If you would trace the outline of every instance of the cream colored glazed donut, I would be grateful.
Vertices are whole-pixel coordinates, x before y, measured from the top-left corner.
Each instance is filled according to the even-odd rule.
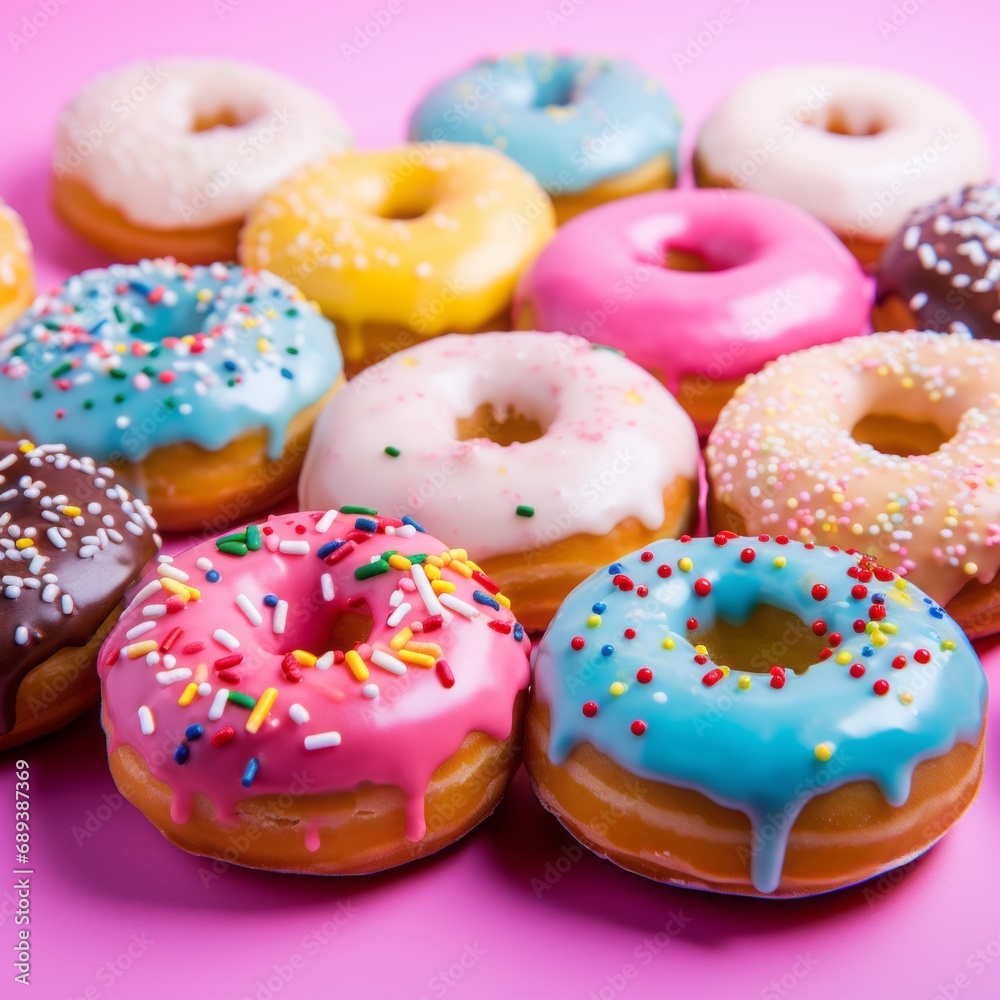
[[[990,634],[1000,627],[1000,597],[997,593],[1000,545],[1000,342],[971,339],[967,334],[880,333],[781,357],[747,380],[722,413],[708,441],[706,460],[710,488],[709,527],[751,534],[762,532],[868,552],[942,603],[972,637]]]
[[[888,70],[837,64],[779,66],[756,74],[739,85],[706,120],[698,134],[694,168],[699,185],[744,188],[795,202],[832,228],[864,264],[872,265],[912,210],[966,184],[984,181],[989,175],[989,146],[984,130],[963,105],[947,93],[919,79]]]
[[[53,166],[53,201],[58,216],[87,240],[122,260],[171,255],[188,264],[235,260],[238,229],[251,206],[273,186],[308,163],[344,149],[350,144],[350,133],[334,109],[321,95],[268,69],[225,59],[171,59],[134,63],[95,78],[76,95],[59,117]]]
[[[409,514],[446,541],[464,542],[513,602],[526,627],[543,629],[566,594],[598,565],[655,538],[674,537],[691,528],[696,515],[698,448],[694,426],[674,398],[650,375],[617,353],[564,334],[522,332],[442,337],[396,355],[352,380],[320,415],[300,478],[299,497],[303,510],[336,506],[359,492],[368,504],[398,516]]]
[[[0,201],[0,332],[29,306],[34,296],[34,272],[31,255],[31,246],[21,218],[10,208]]]

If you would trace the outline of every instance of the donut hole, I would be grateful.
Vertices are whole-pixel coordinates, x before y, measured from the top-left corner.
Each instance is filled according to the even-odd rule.
[[[832,134],[844,136],[859,137],[868,137],[876,135],[885,130],[885,124],[878,119],[869,117],[863,113],[859,115],[858,109],[852,109],[850,116],[844,108],[833,106],[823,115],[808,120],[808,124],[812,125]]]
[[[663,266],[671,270],[694,272],[708,272],[721,270],[726,268],[715,267],[700,252],[673,248],[667,248],[664,254]]]
[[[408,221],[420,218],[426,214],[435,202],[430,196],[432,192],[427,186],[407,185],[397,185],[397,189],[387,194],[384,201],[376,207],[375,214],[384,219],[395,221]]]
[[[471,415],[457,418],[455,434],[457,440],[462,441],[478,439],[487,439],[504,447],[517,443],[528,443],[542,437],[547,429],[547,423],[525,413],[510,404],[502,407],[488,402],[477,407]]]
[[[557,72],[548,79],[537,81],[532,103],[535,108],[544,109],[550,107],[566,107],[574,102],[576,89],[574,74]]]
[[[711,273],[725,271],[744,264],[752,255],[753,247],[744,244],[738,237],[725,240],[709,240],[695,247],[681,243],[666,243],[659,248],[658,264],[668,270],[700,273]]]
[[[880,453],[898,457],[928,456],[936,452],[954,435],[933,421],[912,419],[898,414],[886,414],[872,413],[866,415],[853,426],[852,435],[857,442],[869,445]]]
[[[715,623],[691,634],[690,642],[705,645],[712,663],[728,666],[735,673],[768,674],[775,665],[801,675],[820,660],[820,651],[828,645],[827,637],[815,635],[812,626],[791,612],[762,602],[757,604],[746,619],[739,620],[730,616],[720,607]]]
[[[217,128],[235,128],[247,124],[251,119],[240,114],[232,108],[224,106],[196,113],[189,130],[194,133],[200,133],[210,131]]]
[[[348,651],[368,641],[373,629],[373,617],[366,603],[362,603],[333,611],[332,617],[322,612],[305,615],[282,635],[261,634],[261,645],[280,657],[296,648],[320,655],[328,651]]]

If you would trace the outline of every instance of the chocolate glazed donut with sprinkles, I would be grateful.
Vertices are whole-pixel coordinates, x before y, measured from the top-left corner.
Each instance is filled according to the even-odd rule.
[[[536,651],[524,757],[540,800],[584,844],[628,870],[680,885],[738,894],[789,897],[820,893],[865,880],[913,859],[937,841],[973,800],[981,780],[987,685],[980,662],[963,632],[936,602],[869,555],[790,541],[786,535],[743,537],[724,531],[711,538],[657,542],[593,575],[568,597]],[[612,811],[620,818],[612,825],[593,820]]]
[[[112,469],[97,466],[92,459],[71,456],[61,444],[37,446],[24,440],[18,444],[0,443],[0,750],[14,746],[66,724],[97,699],[99,688],[95,667],[99,645],[121,613],[125,591],[156,552],[160,541],[149,509],[116,482]]]
[[[463,549],[445,547],[411,518],[382,517],[372,508],[345,506],[338,510],[280,516],[198,545],[159,567],[144,585],[101,651],[104,719],[112,772],[120,789],[170,840],[186,850],[252,867],[324,874],[355,874],[381,870],[435,851],[463,835],[492,811],[520,763],[521,721],[529,678],[529,640],[509,609],[509,600]],[[234,859],[232,844],[248,844]]]

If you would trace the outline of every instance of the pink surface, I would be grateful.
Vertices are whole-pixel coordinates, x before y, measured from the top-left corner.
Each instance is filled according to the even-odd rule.
[[[1000,994],[1000,873],[993,845],[1000,815],[997,734],[993,732],[983,793],[957,828],[925,858],[892,877],[810,902],[772,903],[704,896],[648,883],[583,853],[537,805],[522,774],[498,813],[464,843],[407,870],[374,878],[327,880],[223,870],[171,848],[132,807],[122,804],[107,773],[97,715],[93,711],[65,731],[0,759],[0,871],[12,870],[14,762],[23,756],[32,767],[32,986],[13,984],[15,875],[0,875],[0,996],[153,998],[480,997],[616,997],[879,998],[992,997]],[[3,3],[0,24],[7,48],[0,70],[5,115],[0,194],[24,215],[36,246],[43,283],[105,260],[56,225],[46,206],[46,181],[54,116],[60,104],[89,76],[128,59],[180,54],[224,54],[256,61],[297,76],[333,97],[363,146],[399,140],[411,104],[431,79],[487,50],[532,46],[599,49],[631,55],[662,77],[694,125],[731,84],[751,70],[788,60],[846,59],[912,71],[955,92],[980,117],[993,137],[1000,135],[1000,114],[989,88],[1000,12],[987,3],[946,4],[844,2],[824,7],[775,0],[690,3],[670,14],[665,4],[602,0],[545,0],[489,5],[474,16],[471,3],[411,0],[266,4],[260,0],[212,0],[164,5],[74,0]],[[386,22],[364,49],[342,49],[379,8]],[[49,22],[23,43],[23,16]]]

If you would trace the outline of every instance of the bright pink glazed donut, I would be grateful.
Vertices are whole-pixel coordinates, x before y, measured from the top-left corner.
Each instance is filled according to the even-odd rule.
[[[754,193],[716,190],[677,190],[642,194],[600,206],[565,224],[522,279],[515,301],[516,324],[521,329],[562,330],[620,350],[664,381],[704,434],[741,380],[781,354],[862,333],[873,298],[869,283],[854,258],[829,230],[795,206]]]
[[[331,874],[378,871],[432,852],[459,838],[493,810],[518,766],[524,697],[529,681],[529,640],[496,586],[459,548],[450,550],[409,519],[380,517],[370,508],[344,507],[339,511],[279,515],[233,534],[201,543],[156,568],[102,646],[99,664],[111,770],[121,791],[172,841],[190,852],[256,868]]]

